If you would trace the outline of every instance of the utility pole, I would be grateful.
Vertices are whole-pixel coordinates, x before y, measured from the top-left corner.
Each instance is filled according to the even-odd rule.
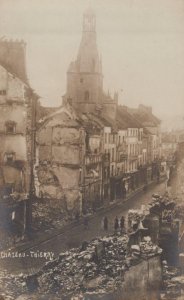
[[[36,150],[36,113],[38,96],[32,91],[31,90],[30,101],[31,101],[30,108],[30,116],[31,120],[30,125],[30,163],[29,161],[30,167],[30,173],[29,190],[29,194],[26,207],[26,231],[29,232],[32,230],[32,204],[35,197],[35,193],[34,176],[34,169]]]

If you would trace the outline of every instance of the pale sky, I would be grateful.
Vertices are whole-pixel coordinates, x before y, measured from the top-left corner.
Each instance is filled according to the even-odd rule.
[[[134,108],[140,103],[152,106],[154,113],[160,116],[184,114],[184,0],[92,0],[91,5],[96,12],[97,22],[97,38],[99,51],[102,55],[104,82],[105,91],[109,90],[113,95],[115,90],[119,92],[119,102]],[[81,37],[83,11],[88,7],[89,1],[85,0],[0,0],[0,37],[24,39],[27,43],[27,70],[30,84],[33,88],[42,98],[42,103],[47,106],[56,106],[61,104],[61,96],[66,92],[66,72],[71,60],[75,60]]]

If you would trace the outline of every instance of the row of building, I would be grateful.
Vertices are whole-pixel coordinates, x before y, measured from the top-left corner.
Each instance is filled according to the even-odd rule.
[[[118,104],[118,92],[112,98],[109,93],[104,93],[103,84],[102,63],[98,53],[96,39],[96,19],[93,11],[89,9],[84,13],[82,38],[76,60],[70,64],[67,74],[67,87],[62,106],[55,108],[41,107],[38,96],[31,88],[27,78],[25,59],[25,45],[23,41],[0,40],[0,133],[1,137],[0,150],[0,162],[1,222],[6,229],[13,228],[29,228],[32,216],[32,201],[36,198],[48,201],[53,205],[62,207],[68,214],[72,215],[84,213],[90,209],[95,209],[109,202],[123,197],[140,186],[145,185],[155,177],[159,177],[160,171],[161,147],[161,139],[160,120],[152,114],[152,108],[141,105],[135,110]]]
[[[117,106],[117,116],[114,120],[103,114],[76,112],[70,104],[62,107],[58,110],[44,119],[41,123],[38,130],[37,141],[36,169],[35,173],[36,193],[38,197],[49,198],[61,200],[68,210],[76,210],[83,211],[89,207],[94,209],[103,205],[105,201],[112,201],[126,196],[127,193],[134,190],[141,185],[145,185],[154,177],[159,176],[161,152],[161,143],[160,122],[152,113],[149,108],[142,106],[132,113],[127,107]],[[145,120],[150,120],[147,126],[140,119],[144,117]]]

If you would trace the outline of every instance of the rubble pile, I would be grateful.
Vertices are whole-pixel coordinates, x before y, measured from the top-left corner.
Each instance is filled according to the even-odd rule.
[[[161,251],[158,247],[153,245],[148,237],[138,245],[132,245],[132,252],[128,257],[127,252],[128,235],[113,235],[93,240],[90,243],[84,242],[80,248],[72,249],[71,250],[60,254],[57,259],[47,263],[35,276],[30,276],[25,279],[27,291],[32,292],[36,291],[39,300],[41,299],[41,295],[47,295],[48,299],[52,299],[53,295],[58,296],[58,299],[71,299],[78,295],[94,294],[98,295],[109,294],[121,288],[125,272],[133,265],[137,262],[146,257],[150,257],[157,254]],[[139,255],[134,254],[138,248]]]
[[[162,210],[165,209],[174,209],[174,208],[176,204],[174,200],[166,194],[163,196],[161,196],[157,194],[153,194],[152,196],[152,200],[150,204],[149,205],[150,209],[152,207],[157,208]]]
[[[57,207],[57,208],[54,207],[49,204],[43,203],[40,201],[38,202],[34,202],[33,205],[33,212],[34,226],[35,228],[43,230],[44,229],[51,229],[63,226],[68,222],[68,219],[65,213]]]
[[[13,275],[1,270],[0,275],[0,294],[3,298],[5,300],[13,300],[21,294],[27,290],[26,288],[26,284],[24,278],[22,274],[18,275]]]
[[[144,237],[142,242],[140,242],[140,247],[141,257],[143,258],[147,258],[152,256],[156,254],[161,254],[162,250],[162,249],[157,246],[158,245],[153,244],[150,237],[148,236],[146,237]]]
[[[134,230],[134,226],[137,225],[144,219],[145,215],[143,211],[141,210],[135,209],[137,210],[129,210],[128,213],[128,226],[129,232],[133,231]]]
[[[130,261],[132,261],[136,259],[143,259],[151,257],[162,253],[162,249],[157,246],[158,245],[153,244],[150,237],[149,236],[145,236],[142,241],[138,244],[134,245],[132,245],[130,250],[131,256]]]
[[[81,248],[74,249],[60,254],[58,259],[56,259],[52,268],[50,266],[53,262],[46,264],[38,275],[38,292],[41,294],[55,294],[62,295],[63,299],[81,292],[96,292],[101,293],[110,291],[116,289],[122,282],[122,277],[126,267],[126,260],[125,258],[128,238],[125,234],[124,236],[112,236],[96,239],[89,243],[84,243]]]
[[[49,299],[72,299],[73,296],[81,294],[92,293],[103,294],[111,292],[117,289],[122,284],[124,272],[128,269],[128,261],[126,257],[126,252],[128,240],[128,235],[117,236],[113,235],[93,240],[89,243],[85,241],[80,248],[75,248],[60,254],[58,258],[48,262],[43,266],[41,270],[34,274],[28,276],[22,275],[18,275],[0,274],[0,286],[2,287],[0,290],[5,300],[12,300],[23,294],[30,295],[34,295],[35,299],[40,300],[44,295]]]
[[[138,245],[132,245],[131,249],[131,253],[127,253],[127,247],[129,239],[125,233],[124,235],[112,235],[101,238],[95,239],[90,242],[84,242],[80,248],[75,248],[60,254],[58,258],[48,262],[43,266],[41,270],[34,274],[27,276],[23,275],[15,276],[2,276],[3,279],[0,283],[6,292],[5,300],[12,300],[22,294],[31,295],[38,300],[47,298],[49,300],[58,299],[84,299],[83,295],[104,295],[113,293],[122,287],[125,272],[133,265],[145,258],[153,256],[157,254],[161,251],[157,246],[153,245],[149,237],[145,237]]]

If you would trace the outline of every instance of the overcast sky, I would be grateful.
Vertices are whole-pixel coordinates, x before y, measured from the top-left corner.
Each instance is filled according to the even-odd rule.
[[[109,90],[112,94],[117,90],[120,95],[119,103],[135,107],[140,103],[152,106],[154,111],[158,116],[184,113],[184,0],[92,0],[91,4],[97,15],[97,31],[98,49],[102,56],[104,80],[104,90]],[[66,72],[70,61],[75,59],[81,38],[82,16],[83,12],[88,6],[89,1],[85,0],[0,0],[0,35],[9,38],[23,38],[27,43],[27,70],[30,84],[42,98],[42,103],[49,106],[61,105],[61,97],[66,91]]]

